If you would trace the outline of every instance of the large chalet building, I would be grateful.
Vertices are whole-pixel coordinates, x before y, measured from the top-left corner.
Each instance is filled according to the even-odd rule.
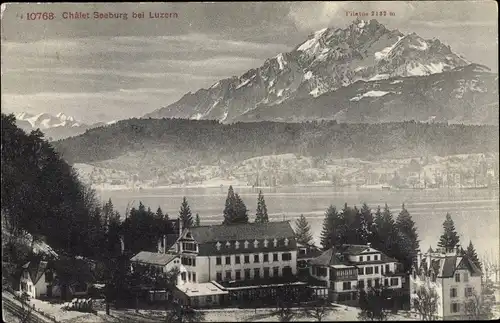
[[[332,247],[316,258],[310,261],[310,276],[328,289],[328,296],[331,301],[349,304],[356,304],[358,300],[358,292],[359,288],[366,289],[370,287],[385,287],[394,291],[396,296],[402,292],[404,274],[398,261],[389,257],[368,245],[343,245],[337,248]]]
[[[195,307],[216,306],[231,304],[247,304],[254,301],[274,303],[281,288],[285,285],[294,289],[300,294],[330,299],[335,302],[356,304],[358,287],[363,288],[385,286],[396,292],[402,289],[404,276],[397,261],[372,248],[368,245],[345,245],[322,252],[314,246],[298,244],[295,239],[295,234],[289,221],[277,222],[203,226],[187,228],[182,230],[176,242],[170,246],[162,245],[158,253],[142,252],[131,258],[132,264],[154,266],[164,272],[176,267],[180,272],[173,296],[184,303]]]
[[[444,320],[459,319],[467,317],[464,306],[466,300],[481,294],[481,280],[482,272],[463,252],[458,245],[454,250],[448,250],[440,248],[435,251],[430,248],[425,254],[419,253],[417,257],[417,262],[412,271],[410,277],[410,294],[412,298],[417,297],[417,291],[425,284],[436,291],[439,296],[435,318]],[[477,300],[481,301],[480,296]]]

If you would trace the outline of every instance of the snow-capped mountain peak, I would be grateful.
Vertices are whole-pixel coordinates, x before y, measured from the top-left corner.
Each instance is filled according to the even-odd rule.
[[[398,77],[423,76],[446,72],[470,64],[465,59],[452,52],[451,48],[436,39],[427,40],[414,33],[404,34],[398,30],[390,30],[373,18],[368,21],[357,19],[344,28],[324,28],[311,33],[304,42],[297,45],[291,52],[280,53],[266,60],[262,66],[249,70],[240,76],[220,80],[209,88],[186,94],[179,101],[144,116],[153,118],[174,117],[219,120],[225,122],[232,122],[242,115],[263,107],[271,107],[295,100],[308,99],[349,86],[359,81],[375,81]]]

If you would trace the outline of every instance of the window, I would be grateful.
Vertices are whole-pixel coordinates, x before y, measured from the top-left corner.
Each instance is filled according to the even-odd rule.
[[[465,290],[465,297],[471,297],[473,294],[473,289],[470,287],[466,287]]]
[[[196,282],[196,273],[193,272],[192,275],[192,281],[195,282]]]
[[[247,264],[249,263],[249,255],[245,255],[244,258],[244,263]]]
[[[264,267],[264,278],[269,278],[270,276],[270,268],[268,267]]]
[[[217,250],[220,250],[221,246],[221,243],[219,242],[217,242],[216,245]]]
[[[273,242],[274,247],[277,247],[278,242],[277,239],[274,239]]]
[[[196,258],[192,258],[192,266],[196,266]]]
[[[216,281],[222,281],[222,272],[217,272],[216,275]]]
[[[230,248],[231,246],[231,244],[228,240],[226,243],[226,248]]]
[[[362,262],[363,262],[363,256],[359,256],[359,261]]]
[[[291,253],[283,253],[282,256],[282,260],[285,261],[290,261],[292,257],[291,258]]]
[[[260,254],[256,254],[255,256],[254,254],[254,263],[259,263],[260,262],[259,255]]]
[[[399,282],[398,278],[391,278],[390,282],[391,284],[391,286],[396,286],[400,283]]]
[[[181,279],[182,281],[186,281],[186,272],[182,272],[181,275]]]
[[[236,270],[235,273],[235,279],[237,280],[241,280],[241,270]]]
[[[283,276],[291,276],[292,274],[292,268],[290,266],[286,266],[284,267],[283,268]]]
[[[451,306],[451,311],[452,313],[456,313],[460,312],[460,304],[458,303],[452,303]]]
[[[386,277],[384,280],[384,286],[388,286],[389,285],[389,281]]]
[[[245,241],[244,244],[245,249],[247,249],[249,244],[249,242],[247,241]]]
[[[256,239],[254,242],[254,248],[258,248],[258,245],[259,243]]]
[[[370,261],[371,259],[371,257],[369,256],[367,256],[367,261]]]
[[[374,260],[378,260],[378,255],[374,255]]]
[[[388,264],[386,264],[385,269],[386,274],[387,273],[390,272],[390,265]]]
[[[212,301],[212,296],[211,295],[207,295],[206,297],[206,301],[207,303],[211,303]]]
[[[191,281],[191,272],[188,272],[187,277],[188,275],[188,281]]]
[[[321,276],[323,277],[327,276],[327,269],[322,267],[315,267],[316,269],[316,274],[317,276]]]
[[[450,297],[453,298],[457,297],[457,289],[455,288],[451,288],[450,291]]]
[[[360,288],[364,288],[364,280],[359,280],[358,283],[358,287]]]
[[[235,262],[236,264],[240,264],[240,256],[238,255],[236,256],[235,257]]]
[[[456,273],[455,276],[455,282],[460,282],[460,273]]]
[[[379,288],[380,286],[380,279],[376,278],[375,281],[375,288]]]
[[[464,280],[463,278],[464,282],[468,282],[469,281],[468,272],[465,272],[463,276]]]
[[[278,277],[279,275],[279,267],[273,267],[273,277]]]
[[[225,259],[225,263],[226,265],[230,265],[231,264],[231,260],[230,256],[226,256]]]
[[[240,245],[239,241],[236,241],[235,244],[235,248],[238,249],[239,249],[239,245]]]
[[[343,290],[350,290],[351,288],[351,282],[343,282]]]
[[[288,246],[289,242],[289,241],[286,237],[284,240],[284,245],[287,246]]]
[[[264,254],[263,257],[263,262],[269,262],[269,254]]]
[[[364,268],[358,268],[358,275],[363,275],[364,273]]]
[[[267,249],[268,245],[268,241],[266,238],[264,241],[264,247],[266,247]]]
[[[375,274],[378,274],[379,272],[379,267],[377,266],[374,267],[375,271]]]
[[[254,279],[259,279],[260,277],[260,269],[258,268],[254,268]]]
[[[244,272],[245,279],[248,279],[246,280],[250,279],[250,269],[245,269]]]
[[[232,276],[232,274],[230,270],[226,271],[225,279],[227,280],[231,280]]]
[[[365,273],[368,275],[373,274],[373,267],[366,267],[365,269]]]
[[[372,287],[372,279],[368,279],[367,281],[367,285],[368,287]]]
[[[273,261],[275,262],[279,261],[278,258],[278,254],[274,253],[276,254],[273,254]]]
[[[222,261],[221,262],[221,257],[216,257],[216,265],[221,265]]]

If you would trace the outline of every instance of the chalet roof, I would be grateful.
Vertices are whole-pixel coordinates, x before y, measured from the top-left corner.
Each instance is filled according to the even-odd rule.
[[[28,262],[24,265],[21,267],[25,270],[28,270],[28,272],[33,283],[34,285],[38,282],[45,272],[48,264],[47,261],[39,261],[37,262],[31,261],[29,262]]]
[[[159,253],[150,252],[146,251],[142,251],[137,254],[131,258],[130,262],[136,262],[153,265],[158,265],[162,266],[166,265],[172,261],[173,259],[177,258],[177,256],[173,254]]]
[[[344,262],[341,258],[340,256],[334,248],[330,248],[322,253],[320,256],[311,260],[311,264],[315,265],[326,266],[339,265],[344,264]]]
[[[482,274],[480,269],[465,255],[452,255],[442,254],[440,255],[431,255],[430,260],[430,265],[427,264],[427,259],[425,258],[422,259],[421,267],[428,268],[435,273],[437,277],[446,278],[453,277],[457,269],[468,269],[472,276],[479,276]]]
[[[224,225],[201,226],[190,228],[190,231],[195,241],[200,244],[220,241],[221,243],[225,241],[246,240],[251,241],[265,239],[271,240],[275,238],[289,238],[294,236],[294,232],[288,220],[281,222],[255,223]]]

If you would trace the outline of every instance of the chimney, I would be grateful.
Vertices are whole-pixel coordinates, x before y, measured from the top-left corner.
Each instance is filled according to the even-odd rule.
[[[370,249],[371,247],[371,243],[369,242],[368,241],[367,245]]]
[[[179,218],[178,217],[179,231],[179,238],[182,234],[183,228],[183,224],[181,219]]]

